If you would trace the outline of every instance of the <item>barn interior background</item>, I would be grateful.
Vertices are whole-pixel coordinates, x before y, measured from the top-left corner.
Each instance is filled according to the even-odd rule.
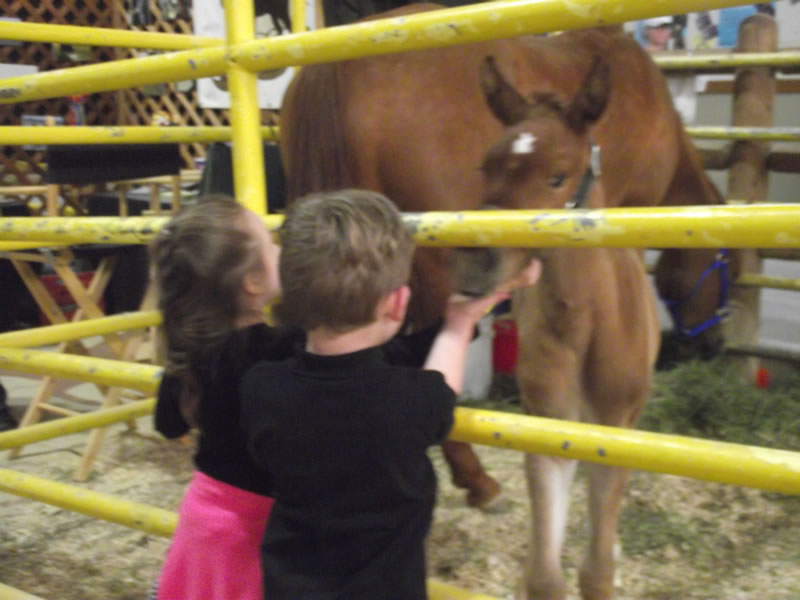
[[[655,480],[642,472],[633,486],[629,529],[622,532],[631,568],[624,580],[633,597],[668,599],[673,597],[792,598],[796,561],[797,504],[755,492],[722,486],[701,487],[675,478]],[[31,502],[30,515],[4,497],[2,508],[6,528],[1,535],[0,580],[53,597],[131,598],[147,587],[163,555],[164,541],[138,532],[120,536],[118,528],[50,508],[42,510]],[[515,574],[519,548],[507,541],[526,526],[524,501],[513,505],[518,512],[496,519],[468,514],[457,507],[458,495],[445,484],[438,529],[434,531],[436,575],[457,581],[460,585],[498,595],[507,593]],[[146,432],[116,434],[100,458],[90,486],[142,502],[176,505],[190,469],[190,453],[184,448],[164,445]],[[30,0],[0,0],[0,14],[35,22],[192,33],[191,8],[187,3]],[[86,125],[148,125],[161,114],[177,125],[228,125],[228,110],[201,108],[196,86],[188,83],[156,85],[151,88],[94,94],[83,102]],[[726,398],[734,388],[709,385],[706,380],[687,378],[679,383],[680,409],[666,416],[663,408],[647,417],[653,428],[690,415],[684,434],[718,432],[727,412],[710,397]],[[26,65],[44,70],[134,56],[134,50],[55,48],[49,44],[0,44],[0,64]],[[788,433],[797,422],[796,412],[777,413],[778,401],[797,404],[792,398],[759,396],[759,409],[744,401],[736,414],[753,418],[741,424],[743,443],[798,443]],[[5,186],[42,183],[44,152],[17,146],[3,146],[0,180]],[[732,77],[711,77],[697,96],[695,124],[730,125]],[[27,465],[53,480],[70,481],[76,451],[84,442],[71,438],[26,456]],[[66,123],[75,118],[76,103],[67,98],[0,106],[0,125],[21,125],[24,115],[59,117]],[[774,126],[797,126],[798,78],[792,73],[779,75]],[[796,174],[772,173],[768,197],[773,201],[796,201]],[[766,327],[776,339],[800,339],[797,320],[783,317]],[[783,421],[774,437],[754,431],[756,419],[773,410]],[[184,168],[196,167],[207,151],[203,144],[180,144]],[[77,586],[62,576],[68,564],[85,575]],[[519,474],[518,456],[505,457],[509,478]],[[727,187],[726,174],[715,171],[712,175],[724,193]],[[731,521],[720,525],[713,518],[724,511],[733,511]],[[581,541],[580,524],[572,522],[570,536]],[[674,512],[676,503],[692,508],[694,514]],[[795,312],[796,300],[785,302],[785,314]],[[784,572],[780,583],[768,580],[775,570]],[[777,7],[797,9],[794,2],[782,0]],[[727,385],[729,372],[720,370],[718,379]],[[771,146],[796,149],[797,143],[777,144]],[[757,553],[770,557],[767,564],[758,562]],[[660,568],[669,563],[674,563],[674,574]],[[725,142],[701,142],[714,149]],[[160,455],[162,463],[153,465],[152,454]],[[500,540],[499,544],[479,543],[484,539]],[[16,569],[21,572],[12,579],[5,576]],[[693,393],[706,385],[702,397]],[[525,491],[512,487],[521,499]],[[762,543],[776,543],[765,551]],[[749,559],[758,567],[748,570]],[[126,552],[135,562],[125,562]],[[265,123],[273,117],[265,112]]]
[[[66,1],[62,0],[0,0],[0,15],[28,22],[80,26],[90,26],[193,35],[191,2],[151,2],[111,0]],[[174,124],[193,126],[214,126],[229,125],[228,109],[200,108],[196,84],[192,82],[160,84],[143,88],[93,94],[80,102],[85,109],[85,125],[151,125],[156,117],[164,115]],[[0,76],[11,76],[2,74],[2,65],[29,65],[41,71],[140,56],[138,50],[95,47],[67,47],[45,43],[0,42]],[[44,153],[19,146],[3,146],[0,161],[0,181],[4,185],[34,185],[42,182]],[[22,125],[24,115],[59,117],[69,124],[70,114],[70,98],[60,98],[6,105],[0,108],[0,125]],[[205,144],[181,144],[180,151],[186,169],[195,168],[195,160],[205,156]]]

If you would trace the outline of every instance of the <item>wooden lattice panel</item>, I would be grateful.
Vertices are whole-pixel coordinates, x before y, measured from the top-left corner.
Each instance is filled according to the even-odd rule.
[[[229,110],[203,109],[199,107],[195,85],[188,91],[179,91],[177,85],[172,83],[143,89],[139,88],[121,91],[121,106],[120,123],[128,125],[150,125],[155,113],[166,113],[173,124],[188,126],[214,126],[229,125]],[[192,2],[183,2],[182,13],[177,19],[168,20],[162,14],[156,0],[150,0],[149,9],[152,23],[145,26],[136,26],[132,24],[130,15],[120,11],[117,16],[119,20],[118,27],[135,30],[193,35],[193,29],[191,20]],[[196,158],[205,157],[205,144],[182,144],[181,153],[187,168],[194,168]],[[138,55],[136,50],[121,50],[123,58],[132,58]]]
[[[126,90],[91,95],[85,104],[87,125],[150,125],[156,113],[166,113],[174,124],[190,126],[229,125],[229,110],[203,109],[199,107],[195,85],[189,91],[180,91],[175,84],[164,84],[158,94],[151,88]],[[169,20],[162,15],[157,0],[149,0],[150,25],[133,25],[126,8],[133,3],[123,0],[0,0],[0,14],[19,18],[27,22],[121,28],[127,29],[191,35],[193,31],[191,19],[191,2],[183,2],[180,17]],[[43,153],[27,150],[18,146],[6,146],[0,155],[0,185],[33,185],[41,182]],[[19,46],[0,46],[0,62],[6,63],[35,65],[42,71],[75,66],[72,62],[56,59],[50,44],[23,44]],[[0,107],[0,125],[19,125],[23,114],[48,115],[67,117],[70,102],[65,98],[13,104]],[[128,49],[92,48],[90,60],[79,64],[86,64],[141,56],[143,51]],[[186,168],[193,168],[197,158],[205,157],[205,144],[185,144],[180,148]],[[272,115],[265,115],[265,122],[270,122]]]
[[[21,19],[26,22],[113,27],[113,3],[109,0],[0,0],[0,14]],[[5,146],[0,153],[0,184],[11,185],[33,185],[42,182],[43,172],[41,165],[43,152],[25,150],[22,146]],[[24,43],[16,46],[0,46],[0,63],[37,66],[40,71],[44,71],[75,66],[70,60],[56,57],[51,44]],[[0,125],[21,125],[23,115],[45,115],[60,116],[66,119],[69,109],[69,101],[65,98],[59,98],[0,106]],[[118,121],[116,93],[91,94],[86,104],[86,120],[89,125],[112,125]],[[86,64],[114,60],[114,51],[106,48],[91,48],[89,61],[79,63]]]

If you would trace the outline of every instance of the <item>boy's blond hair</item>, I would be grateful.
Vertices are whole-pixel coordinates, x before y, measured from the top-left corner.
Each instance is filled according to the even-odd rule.
[[[408,283],[414,246],[412,238],[396,206],[380,193],[363,190],[348,189],[335,192],[312,194],[299,199],[290,206],[280,232],[281,241],[280,276],[282,283],[282,299],[277,311],[279,319],[285,324],[297,325],[308,331],[322,326],[342,333],[370,323],[375,319],[378,302],[386,294]]]

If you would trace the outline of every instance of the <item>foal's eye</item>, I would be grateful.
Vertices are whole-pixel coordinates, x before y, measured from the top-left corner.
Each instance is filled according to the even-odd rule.
[[[548,186],[552,188],[560,188],[564,183],[566,179],[566,175],[556,175],[548,179]]]

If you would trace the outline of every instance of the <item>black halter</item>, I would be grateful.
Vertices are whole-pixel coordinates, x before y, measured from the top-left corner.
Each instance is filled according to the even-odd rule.
[[[586,208],[588,200],[588,195],[595,178],[601,174],[600,155],[600,146],[590,142],[590,159],[581,181],[577,189],[570,200],[566,203],[565,208],[572,209],[581,209]]]

